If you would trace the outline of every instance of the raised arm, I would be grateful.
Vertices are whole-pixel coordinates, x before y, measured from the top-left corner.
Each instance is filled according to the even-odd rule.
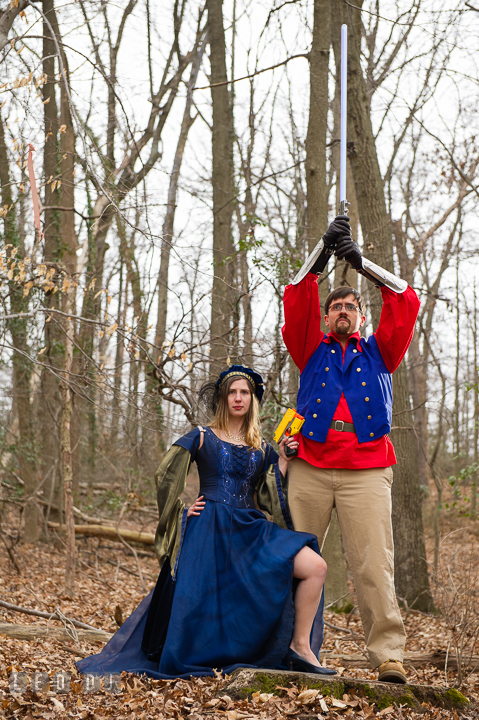
[[[383,305],[379,325],[375,335],[379,348],[389,372],[393,373],[401,363],[412,339],[416,320],[418,315],[420,304],[419,298],[413,289],[409,285],[404,293],[397,293],[385,287],[381,288],[383,300]]]
[[[318,347],[324,336],[320,326],[321,320],[321,314],[317,281],[318,277],[310,273],[297,285],[288,285],[285,289],[283,301],[285,322],[282,331],[284,342],[290,354],[300,371],[304,369],[310,357]]]

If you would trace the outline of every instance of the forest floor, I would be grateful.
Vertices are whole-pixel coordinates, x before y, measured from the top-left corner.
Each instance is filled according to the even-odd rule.
[[[467,653],[479,654],[479,522],[462,520],[441,529],[442,539],[437,580],[433,586],[434,599],[441,614],[427,615],[413,610],[402,612],[407,634],[407,651],[430,653],[439,650],[453,652],[462,644],[465,660],[464,677],[458,689],[472,701],[468,710],[458,712],[423,706],[421,714],[407,708],[390,707],[380,710],[363,698],[344,696],[341,702],[293,687],[278,694],[256,694],[249,700],[236,701],[221,693],[225,680],[221,678],[165,681],[142,679],[123,673],[121,692],[114,694],[102,689],[86,693],[73,663],[82,656],[99,652],[102,644],[68,643],[43,638],[27,641],[0,637],[0,718],[77,718],[93,720],[109,717],[145,720],[149,718],[188,718],[192,720],[235,720],[253,718],[348,718],[382,716],[393,718],[479,718],[479,667],[472,673],[467,666]],[[16,544],[13,550],[18,569],[13,566],[4,544],[0,545],[0,595],[8,603],[52,613],[58,607],[64,615],[111,633],[116,632],[115,612],[127,618],[154,584],[159,571],[154,553],[137,547],[145,588],[141,588],[137,562],[128,550],[118,543],[98,538],[77,539],[78,561],[75,599],[70,599],[62,594],[65,559],[62,540],[53,532],[50,542],[36,545]],[[326,620],[333,625],[354,631],[354,639],[345,632],[327,627],[322,650],[347,655],[361,655],[366,647],[357,610],[348,615],[326,612]],[[445,671],[429,665],[418,669],[407,667],[409,682],[458,688],[456,671]],[[36,672],[52,674],[63,670],[71,675],[70,691],[62,694],[46,688],[41,692],[32,692],[31,682]],[[0,608],[0,623],[47,624],[46,620]],[[376,678],[365,660],[363,668],[344,668],[338,660],[325,661],[346,676],[372,680]],[[145,525],[144,515],[127,514],[121,522],[124,527],[154,531],[154,518]],[[7,544],[12,544],[18,525],[18,517],[4,512],[2,525]],[[12,694],[10,687],[11,673],[27,672],[29,685],[25,692]],[[428,539],[428,550],[432,554],[432,541]],[[50,626],[60,625],[55,619]]]

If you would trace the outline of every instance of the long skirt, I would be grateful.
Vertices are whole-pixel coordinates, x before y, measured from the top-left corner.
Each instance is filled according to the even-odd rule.
[[[174,579],[168,561],[164,564],[155,588],[141,603],[100,653],[77,662],[77,668],[83,673],[113,674],[125,671],[160,679],[214,675],[214,670],[229,673],[239,667],[280,668],[291,641],[294,624],[294,592],[293,571],[294,558],[303,547],[308,546],[319,553],[316,536],[310,534],[285,530],[270,522],[258,510],[238,509],[209,500],[199,516],[191,516],[188,520]],[[322,599],[311,634],[311,646],[318,656],[323,636]]]

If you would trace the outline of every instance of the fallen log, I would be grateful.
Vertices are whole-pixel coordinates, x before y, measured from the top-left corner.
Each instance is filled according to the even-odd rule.
[[[34,616],[44,618],[48,620],[55,619],[59,620],[61,619],[58,615],[56,610],[51,613],[40,611],[19,606],[0,600],[0,606],[12,612],[17,612]],[[79,628],[96,631],[97,629],[80,621],[65,617],[66,621]]]
[[[65,628],[53,627],[45,625],[25,625],[6,623],[0,623],[0,636],[26,641],[43,638],[61,641],[72,641],[73,638]],[[76,629],[77,640],[94,643],[100,642],[105,643],[113,636],[101,630],[88,630]]]
[[[134,531],[126,529],[112,527],[100,525],[75,525],[75,534],[82,535],[102,537],[118,540],[118,535],[129,542],[135,542],[146,545],[154,545],[155,538],[154,534],[150,533]],[[47,524],[50,529],[59,529],[61,524],[49,521]],[[62,523],[61,529],[65,533],[65,525]]]
[[[404,658],[404,665],[408,665],[417,668],[422,668],[430,664],[443,671],[446,665],[446,652],[441,650],[432,653],[406,652]],[[369,668],[368,660],[362,655],[345,655],[336,653],[322,652],[321,659],[334,660],[338,662],[342,667]],[[463,656],[462,661],[463,668],[474,667],[479,668],[479,655]],[[451,670],[457,670],[458,664],[456,655],[450,652],[447,658],[447,668]]]
[[[424,685],[404,685],[357,679],[358,678],[320,676],[313,674],[287,671],[241,668],[232,673],[226,685],[221,686],[219,694],[239,699],[251,698],[254,692],[280,694],[293,685],[318,691],[323,696],[328,696],[342,701],[345,694],[366,698],[370,704],[374,703],[377,709],[381,710],[394,705],[406,706],[421,712],[423,703],[450,710],[461,710],[467,708],[470,704],[468,699],[455,689]]]

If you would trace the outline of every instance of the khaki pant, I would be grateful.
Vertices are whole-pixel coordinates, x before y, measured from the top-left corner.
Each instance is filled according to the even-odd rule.
[[[405,641],[406,637],[395,594],[394,579],[394,553],[391,518],[391,503],[392,467],[357,470],[316,468],[302,459],[295,459],[290,463],[288,499],[295,530],[316,534],[321,548],[329,525],[332,508],[336,508],[348,564],[352,572],[370,661],[373,668],[390,659],[403,660]]]

